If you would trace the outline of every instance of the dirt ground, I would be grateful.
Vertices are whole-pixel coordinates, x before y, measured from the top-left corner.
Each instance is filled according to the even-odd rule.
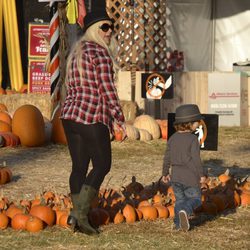
[[[0,186],[0,194],[8,197],[11,199],[17,199],[32,198],[37,195],[46,190],[52,190],[58,193],[67,194],[69,190],[68,180],[71,168],[71,162],[67,147],[68,146],[62,145],[49,144],[43,147],[31,148],[22,147],[12,148],[0,148],[0,165],[5,161],[13,173],[13,179],[10,183]],[[113,155],[113,160],[112,169],[105,179],[103,185],[105,187],[110,187],[118,189],[127,184],[131,181],[131,177],[135,175],[138,181],[145,185],[151,184],[160,178],[162,165],[162,160],[166,144],[165,140],[160,139],[147,142],[137,141],[126,141],[122,143],[114,141],[112,141]],[[241,177],[250,176],[250,128],[236,128],[220,128],[219,133],[219,142],[218,151],[201,151],[201,156],[205,167],[208,172],[208,175],[217,176],[228,168],[230,169],[230,173],[236,176]]]

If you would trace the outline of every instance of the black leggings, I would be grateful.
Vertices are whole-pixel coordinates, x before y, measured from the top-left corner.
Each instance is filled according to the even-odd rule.
[[[100,123],[93,124],[87,125],[69,120],[62,120],[62,122],[67,140],[70,154],[72,162],[72,171],[69,179],[70,189],[72,194],[78,194],[80,191],[83,184],[91,186],[98,191],[105,177],[110,170],[111,166],[111,147],[110,136],[108,128],[104,124]],[[88,172],[90,160],[92,161],[93,168]]]

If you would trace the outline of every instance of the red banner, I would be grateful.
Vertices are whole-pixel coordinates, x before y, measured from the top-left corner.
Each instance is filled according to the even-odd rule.
[[[45,64],[44,60],[34,59],[29,59],[28,81],[28,92],[31,93],[50,93],[50,74],[45,68]]]
[[[32,57],[37,58],[46,57],[49,52],[50,42],[50,37],[49,24],[37,24],[29,23],[29,31],[28,50],[28,57]]]

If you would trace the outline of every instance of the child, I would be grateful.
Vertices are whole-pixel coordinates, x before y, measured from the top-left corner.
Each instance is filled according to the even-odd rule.
[[[200,157],[200,146],[197,138],[198,137],[191,133],[199,126],[199,121],[203,118],[200,113],[198,106],[193,104],[180,105],[176,110],[174,126],[176,131],[168,140],[166,152],[164,156],[163,170],[162,173],[163,174],[162,181],[167,184],[171,179],[171,184],[173,188],[176,199],[175,206],[175,212],[174,223],[176,229],[181,229],[187,232],[190,228],[188,216],[192,214],[195,208],[201,205],[201,198],[200,183],[205,181],[206,177],[204,175]]]

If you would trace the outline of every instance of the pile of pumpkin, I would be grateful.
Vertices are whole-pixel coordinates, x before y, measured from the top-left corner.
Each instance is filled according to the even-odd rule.
[[[137,182],[135,177],[132,177],[132,182],[118,190],[105,188],[100,190],[97,198],[92,202],[89,214],[89,220],[92,225],[97,227],[111,223],[117,224],[122,223],[134,223],[140,220],[147,220],[152,221],[158,219],[163,219],[172,218],[174,215],[175,196],[172,187],[159,181],[144,187],[141,183]],[[4,229],[9,226],[16,230],[26,230],[32,232],[37,232],[49,226],[57,225],[63,227],[68,227],[67,220],[72,204],[70,195],[57,194],[51,191],[47,191],[31,200],[23,200],[11,202],[5,197],[0,197],[0,228]],[[196,214],[202,213],[216,215],[227,209],[231,209],[240,206],[250,206],[250,182],[246,178],[240,181],[225,173],[216,178],[208,177],[206,183],[201,187],[202,193],[202,206],[195,211]]]
[[[10,146],[14,147],[21,144],[23,146],[32,147],[41,146],[51,142],[59,144],[67,144],[67,141],[64,132],[61,120],[59,119],[60,115],[60,110],[58,107],[53,114],[52,119],[45,118],[37,107],[29,104],[23,105],[16,109],[12,116],[4,103],[0,103],[0,146]],[[167,139],[167,120],[156,120],[148,115],[139,115],[132,124],[128,122],[126,125],[127,135],[129,139],[135,140],[139,139],[145,141],[162,138]],[[114,139],[119,141],[123,136],[116,130]]]

